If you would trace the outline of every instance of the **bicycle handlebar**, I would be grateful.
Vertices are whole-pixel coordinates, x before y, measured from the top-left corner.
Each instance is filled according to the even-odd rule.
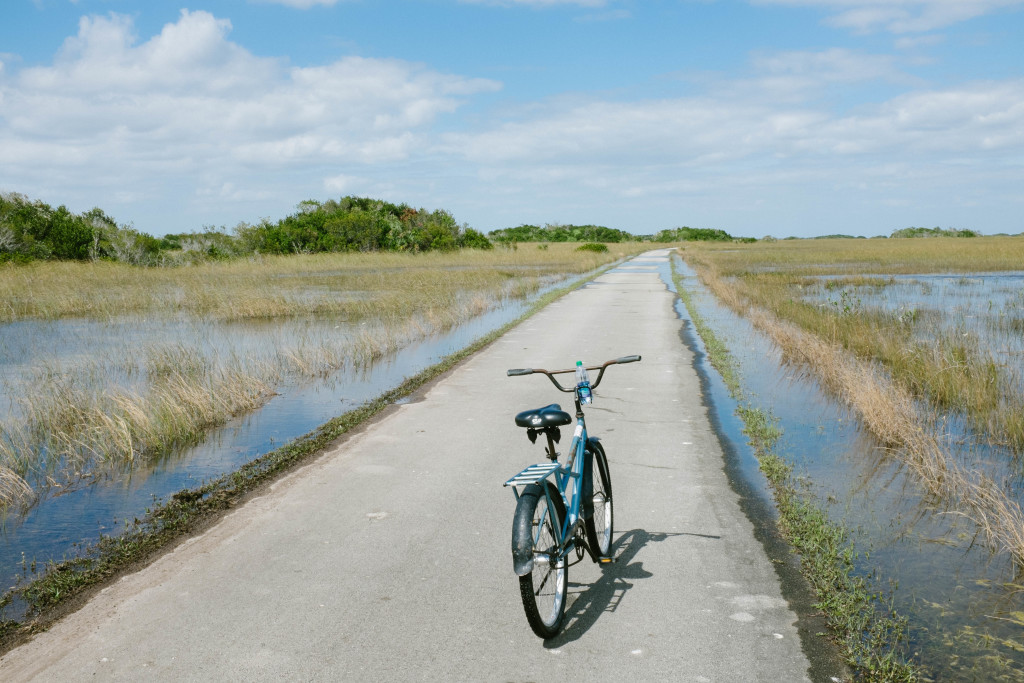
[[[507,376],[516,376],[527,375],[537,373],[545,374],[558,389],[563,392],[570,393],[575,391],[575,387],[566,388],[559,383],[553,375],[561,374],[576,373],[576,368],[561,370],[550,371],[544,369],[521,368],[507,370]],[[642,361],[640,355],[631,355],[608,361],[598,366],[588,366],[585,370],[599,370],[596,380],[591,385],[591,389],[596,389],[600,383],[607,367],[614,364],[622,364]]]

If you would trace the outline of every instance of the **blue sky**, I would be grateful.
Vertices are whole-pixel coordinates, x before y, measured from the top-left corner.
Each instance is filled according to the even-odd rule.
[[[457,220],[484,231],[526,223],[595,223],[642,234],[683,225],[722,229],[741,236],[885,235],[908,226],[972,228],[986,234],[1024,232],[1024,0],[249,0],[181,2],[126,0],[4,0],[0,29],[0,189],[83,211],[98,205],[120,222],[156,235],[284,217],[301,201],[355,194],[451,211]]]

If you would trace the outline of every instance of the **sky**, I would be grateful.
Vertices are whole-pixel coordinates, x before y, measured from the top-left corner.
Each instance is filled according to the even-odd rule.
[[[98,206],[120,223],[156,236],[284,218],[303,200],[366,196],[428,209],[446,209],[460,223],[484,232],[522,224],[599,224],[643,235],[681,226],[722,229],[735,236],[885,235],[910,226],[970,229],[986,234],[1024,232],[1024,0],[190,0],[3,0],[0,12],[0,192],[14,192],[80,213]]]

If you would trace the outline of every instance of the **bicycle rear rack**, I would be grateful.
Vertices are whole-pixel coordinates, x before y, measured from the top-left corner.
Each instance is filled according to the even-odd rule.
[[[512,486],[515,487],[528,485],[542,480],[546,478],[553,472],[561,467],[556,461],[555,463],[541,463],[530,466],[504,483],[504,487]]]

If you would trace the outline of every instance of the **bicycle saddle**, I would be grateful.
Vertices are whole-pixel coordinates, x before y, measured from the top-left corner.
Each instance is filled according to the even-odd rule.
[[[540,429],[571,424],[572,418],[569,413],[562,411],[560,405],[556,404],[552,404],[541,408],[533,410],[529,410],[521,412],[515,416],[515,422],[517,426],[529,428]]]

